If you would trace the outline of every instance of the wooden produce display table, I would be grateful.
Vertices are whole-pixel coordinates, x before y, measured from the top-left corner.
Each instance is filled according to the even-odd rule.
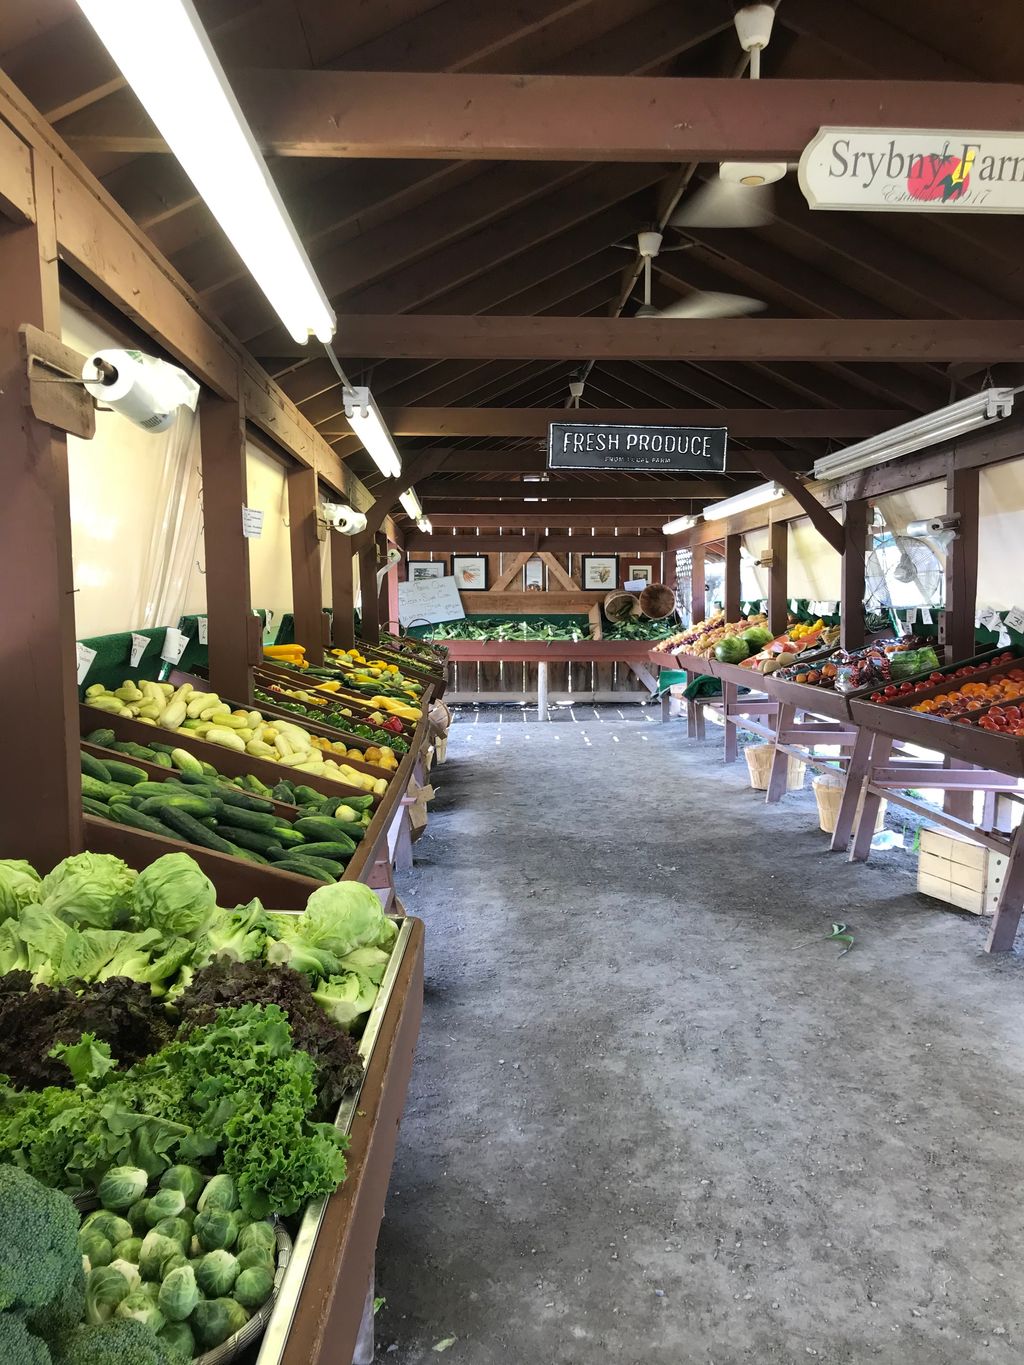
[[[739,755],[738,732],[743,729],[774,742],[779,705],[769,694],[761,675],[732,664],[709,659],[708,668],[710,675],[719,679],[722,685],[721,700],[710,699],[704,703],[720,713],[724,724],[724,760],[728,763],[734,762]],[[741,689],[747,689],[744,695],[740,695]]]
[[[775,747],[766,795],[766,803],[778,802],[786,791],[788,760],[791,756],[816,771],[836,770],[845,771],[851,760],[857,737],[857,728],[851,719],[848,698],[834,690],[774,679],[769,675],[764,681],[766,690],[778,703],[774,743]],[[840,755],[827,758],[818,757],[814,752],[817,745],[838,746]]]
[[[989,953],[1012,949],[1024,902],[1024,823],[1013,832],[996,829],[996,796],[1001,795],[1024,801],[1024,740],[900,708],[853,699],[850,703],[851,716],[859,731],[850,764],[846,785],[831,849],[849,852],[850,861],[867,860],[879,803],[882,798],[1008,858],[987,945]],[[946,809],[941,811],[905,794],[905,788],[937,788],[947,793]],[[942,759],[930,761],[893,752],[898,744],[910,744],[942,755]],[[974,822],[973,793],[987,793],[981,824]]]
[[[548,664],[593,664],[604,666],[620,663],[627,665],[651,695],[657,693],[657,680],[650,668],[651,645],[646,641],[612,641],[591,639],[576,641],[452,641],[448,643],[449,663],[523,663],[537,666],[539,719],[546,719],[548,702]],[[488,700],[488,694],[481,692],[479,700]]]

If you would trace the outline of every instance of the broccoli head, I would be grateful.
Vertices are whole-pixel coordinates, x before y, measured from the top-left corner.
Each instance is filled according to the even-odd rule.
[[[0,1359],[7,1365],[51,1365],[52,1358],[46,1343],[29,1333],[20,1315],[12,1312],[1,1312],[0,1317]]]
[[[64,1340],[53,1356],[54,1365],[182,1365],[182,1357],[157,1338],[147,1326],[133,1319],[115,1317],[101,1324],[80,1326]]]
[[[52,1346],[81,1323],[84,1317],[85,1301],[85,1275],[80,1256],[74,1272],[57,1298],[43,1307],[26,1314],[25,1322],[32,1334],[41,1338]],[[0,1360],[6,1359],[0,1353]]]
[[[44,1309],[62,1299],[72,1284],[78,1281],[81,1271],[81,1259],[77,1240],[79,1215],[70,1199],[61,1192],[48,1188],[18,1167],[3,1164],[0,1168],[0,1226],[5,1230],[0,1245],[0,1310],[30,1311]]]

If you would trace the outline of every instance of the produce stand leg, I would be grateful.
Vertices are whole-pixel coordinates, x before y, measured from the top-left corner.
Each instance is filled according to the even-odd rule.
[[[955,817],[973,823],[974,799],[974,792],[967,790],[953,790],[944,792],[943,803],[943,811]],[[950,769],[965,769],[973,766],[965,761],[950,757],[946,757],[943,766]]]
[[[789,756],[778,745],[778,736],[788,731],[795,722],[795,709],[791,704],[783,703],[779,706],[776,722],[776,746],[773,754],[765,800],[770,804],[777,803],[787,791],[789,764]]]
[[[862,728],[858,732],[847,771],[845,786],[836,826],[830,845],[831,851],[846,851],[852,837],[859,798],[871,758],[871,753],[875,737],[874,732]]]
[[[671,705],[671,697],[670,692],[667,688],[661,695],[661,723],[666,723],[672,718]]]
[[[688,698],[686,702],[687,724],[687,737],[692,740],[703,740],[705,736],[705,718],[701,700]]]
[[[352,1361],[352,1365],[373,1365],[375,1350],[375,1320],[374,1310],[375,1288],[375,1276],[372,1272]]]
[[[990,953],[1012,951],[1024,903],[1024,823],[1014,833],[1003,882],[985,951]]]
[[[537,666],[538,708],[538,721],[546,721],[548,717],[548,666],[546,662],[540,661]]]
[[[724,726],[724,762],[729,763],[736,761],[739,749],[738,742],[738,726],[730,717],[737,701],[738,693],[738,688],[736,684],[723,680],[722,691]]]
[[[849,861],[866,861],[869,855],[879,804],[882,798],[880,793],[865,789],[864,799],[849,855]],[[878,733],[872,748],[869,772],[877,766],[883,766],[888,760],[893,748],[894,739]]]

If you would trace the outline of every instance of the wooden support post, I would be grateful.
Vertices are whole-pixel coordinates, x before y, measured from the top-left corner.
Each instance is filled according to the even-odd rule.
[[[310,663],[321,664],[323,660],[323,621],[320,549],[317,518],[318,490],[315,470],[305,467],[290,469],[287,475],[295,640],[306,647],[306,657]]]
[[[378,605],[378,619],[380,627],[386,630],[390,627],[389,573],[385,572],[377,589]],[[378,532],[376,536],[376,548],[378,564],[378,572],[380,567],[386,566],[389,546],[386,533]]]
[[[703,545],[693,545],[691,552],[691,617],[693,625],[705,620],[706,613],[706,587],[705,564],[705,549]]]
[[[222,399],[204,391],[200,406],[200,421],[210,680],[213,687],[240,703],[252,703],[252,620],[248,539],[243,535],[241,518],[247,492],[245,419],[239,399]]]
[[[853,835],[861,794],[870,763],[875,736],[873,732],[861,727],[857,733],[846,775],[846,782],[836,824],[830,845],[831,851],[846,851]]]
[[[352,538],[335,532],[331,537],[330,552],[331,558],[332,608],[332,641],[335,648],[348,649],[354,647],[354,548]]]
[[[1012,951],[1024,903],[1024,825],[1020,825],[1014,834],[999,896],[986,947],[987,953]]]
[[[979,505],[979,469],[954,469],[947,476],[947,514],[959,516],[959,526],[948,552],[945,569],[945,607],[941,622],[940,640],[945,647],[946,662],[967,659],[975,654],[975,621],[978,565]]]
[[[769,627],[775,637],[784,633],[788,622],[788,550],[789,528],[786,522],[774,522],[769,528],[769,547],[772,559],[769,571],[768,604]]]
[[[380,628],[379,599],[376,582],[377,560],[376,535],[364,533],[360,539],[359,558],[361,616],[360,636],[364,643],[374,645],[379,644]]]
[[[765,798],[767,804],[778,803],[788,790],[789,765],[789,756],[779,746],[779,737],[791,730],[796,721],[796,709],[791,703],[781,703],[776,718],[776,744],[773,752],[769,778]]]
[[[726,535],[725,541],[724,608],[726,622],[736,622],[740,617],[741,588],[740,559],[741,539],[739,535]]]
[[[730,716],[735,714],[735,708],[738,696],[738,688],[736,684],[727,680],[722,680],[722,711],[724,722],[724,762],[729,763],[735,762],[738,756],[739,749],[738,742],[738,729],[735,723],[730,720]],[[735,616],[729,617],[727,611],[727,619],[736,620]]]
[[[865,643],[864,610],[866,545],[868,520],[868,502],[861,499],[844,503],[844,546],[841,563],[841,645],[844,650],[859,649]]]
[[[853,835],[853,841],[849,851],[849,861],[866,861],[869,857],[879,805],[882,798],[878,792],[872,792],[866,784],[863,788],[863,802],[856,820]],[[866,774],[866,783],[870,783],[873,769],[886,765],[892,751],[894,741],[888,736],[877,733],[872,744],[870,759]],[[848,771],[848,783],[851,776]]]
[[[34,176],[37,223],[17,226],[0,221],[0,464],[4,477],[4,495],[0,502],[0,582],[3,586],[3,648],[0,652],[0,689],[6,713],[5,757],[17,779],[0,800],[0,857],[28,859],[41,873],[82,847],[82,832],[74,590],[66,440],[64,433],[38,421],[29,408],[26,364],[21,348],[18,327],[29,323],[59,338],[61,325],[52,171],[37,158]]]

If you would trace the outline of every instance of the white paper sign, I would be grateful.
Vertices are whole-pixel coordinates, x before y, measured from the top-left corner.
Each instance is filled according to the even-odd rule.
[[[1005,624],[1001,624],[998,630],[997,643],[997,647],[1005,648],[1011,644],[1011,638]]]
[[[629,580],[625,582],[625,590],[631,592],[642,592],[648,586],[646,580],[641,579],[637,580]]]
[[[262,510],[243,507],[242,512],[242,521],[243,537],[248,538],[261,538],[264,514]]]
[[[990,630],[998,630],[1001,625],[1001,618],[997,610],[991,607],[983,608],[980,622],[981,626]]]
[[[133,632],[131,638],[130,666],[134,668],[138,666],[150,640],[146,636]]]
[[[77,641],[76,644],[77,680],[79,686],[83,683],[96,656],[97,651]]]
[[[437,623],[465,619],[465,612],[454,576],[446,576],[441,578],[422,580],[415,582],[398,582],[398,603],[400,623],[404,626],[414,623]]]
[[[197,620],[198,632],[198,643],[204,645],[208,643],[208,618],[204,616],[200,616]]]
[[[928,625],[933,624],[933,618],[931,610],[925,606],[920,609],[920,616],[922,623]]]
[[[799,608],[797,599],[790,599],[789,606],[791,612],[796,613],[798,612]]]
[[[161,653],[161,658],[166,662],[175,664],[179,662],[190,639],[176,628],[167,628]]]
[[[272,628],[275,617],[274,609],[267,608],[265,611],[265,629],[268,633]]]
[[[1019,634],[1024,634],[1024,611],[1014,606],[1004,617],[1004,623],[1007,628],[1014,631]]]

